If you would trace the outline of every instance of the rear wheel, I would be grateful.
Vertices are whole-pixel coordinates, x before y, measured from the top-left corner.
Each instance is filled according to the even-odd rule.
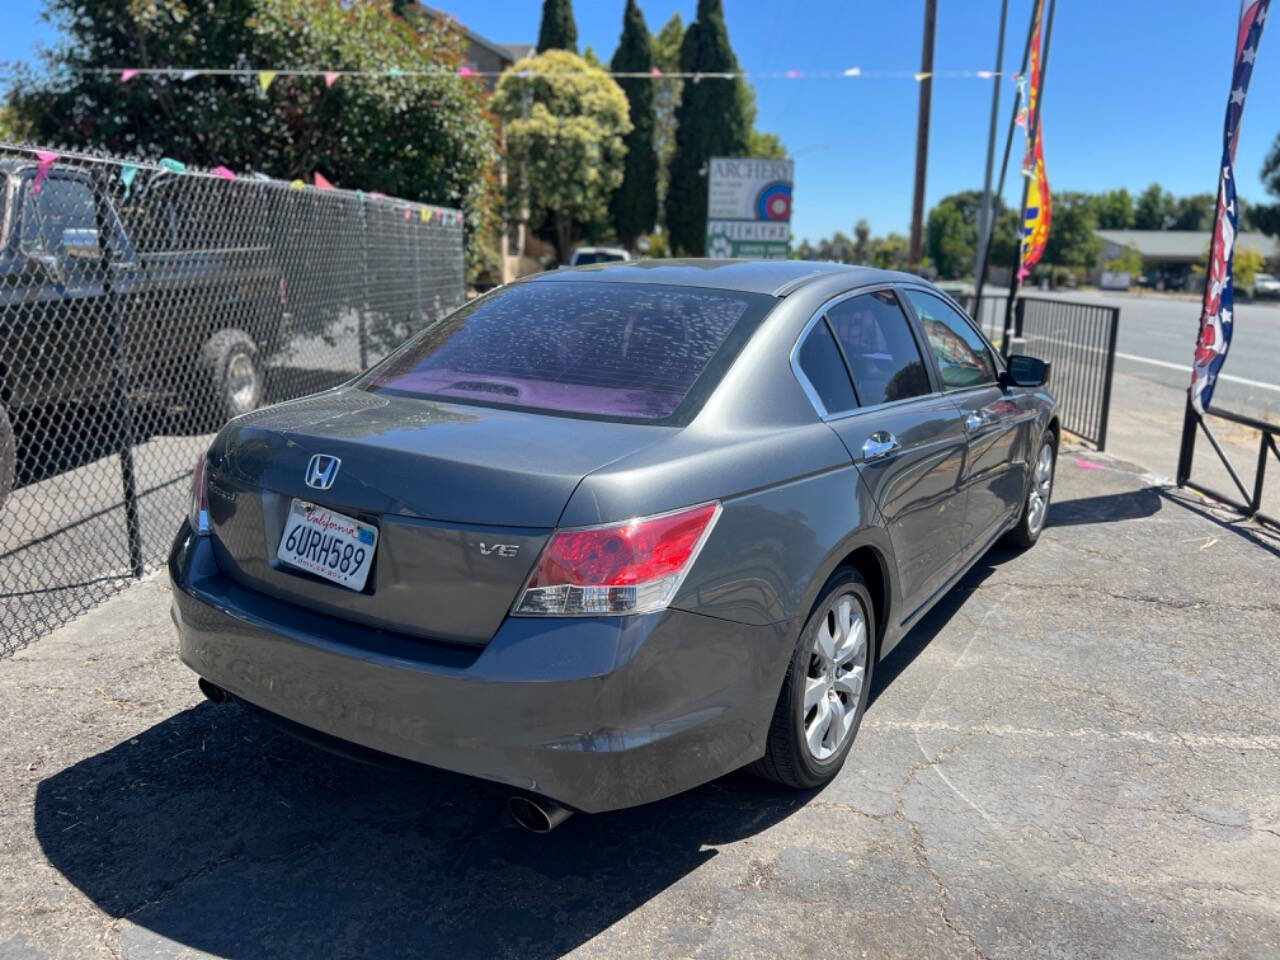
[[[263,374],[259,363],[257,346],[249,335],[238,329],[227,329],[213,334],[203,345],[200,355],[200,365],[205,387],[205,396],[200,418],[212,426],[220,426],[229,419],[256,409],[261,402],[263,394]]]
[[[1050,502],[1056,465],[1057,443],[1054,433],[1050,429],[1044,435],[1039,446],[1036,459],[1032,465],[1027,494],[1019,524],[1006,535],[1007,542],[1013,546],[1025,549],[1035,544],[1045,525]]]
[[[866,709],[874,663],[875,628],[870,593],[858,572],[842,566],[830,577],[799,637],[775,710],[766,745],[765,756],[752,767],[755,773],[795,788],[810,789],[827,783],[838,773],[850,749]]]

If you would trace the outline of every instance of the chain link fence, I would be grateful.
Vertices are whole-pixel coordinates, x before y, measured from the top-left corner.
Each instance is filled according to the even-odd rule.
[[[423,325],[461,305],[466,297],[461,213],[376,195],[187,169],[166,160],[155,164],[0,144],[0,178],[4,205],[0,228],[0,657],[90,608],[163,561],[186,508],[190,470],[220,425],[238,412],[334,386],[374,362]]]

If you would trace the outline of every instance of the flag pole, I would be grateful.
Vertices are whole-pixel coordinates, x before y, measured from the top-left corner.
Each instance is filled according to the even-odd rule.
[[[1021,99],[1015,96],[1009,124],[1000,172],[994,197],[1002,197],[1013,140],[1017,127],[1017,119]],[[975,294],[975,310],[980,309],[980,300],[987,275],[998,217],[992,216],[989,235],[983,250],[983,257],[977,279]],[[1034,33],[1035,20],[1033,16],[1029,21],[1023,56],[1019,76],[1025,76],[1028,67],[1031,44]]]
[[[974,277],[976,282],[980,279],[985,261],[985,250],[995,214],[992,193],[992,184],[994,157],[997,135],[998,116],[1001,85],[1003,81],[1003,63],[1008,7],[1008,0],[1002,0],[999,24],[995,70],[990,117],[982,203],[979,213],[977,248],[975,252]],[[975,312],[980,313],[981,286],[975,286]]]
[[[1030,157],[1034,169],[1035,158],[1039,134],[1040,114],[1042,109],[1049,51],[1051,42],[1056,0],[1047,0],[1048,11],[1042,51],[1040,60],[1039,81],[1036,92],[1035,110],[1028,113]],[[1019,286],[1019,277],[1020,255],[1012,273],[1005,315],[1001,349],[1007,358],[1011,353],[1013,309]],[[1030,179],[1025,176],[1020,207],[1020,218],[1024,218],[1030,185]]]

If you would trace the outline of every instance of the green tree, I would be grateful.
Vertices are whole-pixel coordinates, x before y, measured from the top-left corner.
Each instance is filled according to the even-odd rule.
[[[1253,204],[1248,207],[1248,218],[1251,227],[1272,236],[1280,236],[1280,202],[1273,204]],[[1264,159],[1260,175],[1265,188],[1270,195],[1280,200],[1280,133],[1276,138]]]
[[[652,37],[652,63],[664,76],[653,81],[655,107],[654,146],[658,161],[657,182],[658,215],[665,221],[665,200],[668,191],[670,164],[675,151],[676,108],[680,101],[683,87],[683,80],[669,75],[680,71],[680,52],[685,31],[681,16],[677,10],[658,33]]]
[[[1136,229],[1149,230],[1168,230],[1175,217],[1175,198],[1157,183],[1152,183],[1138,198],[1135,208],[1133,225]]]
[[[1233,254],[1233,283],[1237,288],[1247,290],[1251,297],[1253,293],[1253,287],[1258,273],[1265,270],[1266,262],[1264,255],[1254,248],[1238,247]],[[1205,260],[1207,265],[1207,254]]]
[[[763,132],[752,128],[749,134],[747,152],[749,156],[754,157],[772,159],[785,159],[787,155],[787,150],[779,134],[771,132]]]
[[[677,112],[676,149],[672,160],[669,189],[665,205],[666,221],[673,249],[677,254],[701,255],[705,248],[708,179],[706,169],[710,158],[717,156],[743,156],[747,152],[750,129],[744,109],[746,97],[741,82],[712,78],[686,84]],[[706,74],[738,72],[739,66],[729,42],[721,0],[699,0],[696,19],[687,30],[682,42],[680,67],[683,72]]]
[[[854,256],[854,263],[865,264],[869,262],[871,251],[871,229],[869,223],[864,219],[859,219],[854,228],[855,241]]]
[[[618,82],[627,98],[632,129],[625,139],[627,151],[622,185],[614,195],[611,204],[612,219],[619,241],[632,249],[638,237],[653,230],[657,219],[657,159],[654,146],[654,82],[647,77],[637,78],[620,78]],[[651,38],[643,14],[635,0],[627,0],[624,16],[624,24],[618,48],[610,62],[613,72],[648,74],[652,68]]]
[[[1058,266],[1088,268],[1096,266],[1102,240],[1096,236],[1097,223],[1092,196],[1084,193],[1065,191],[1054,195],[1051,226],[1043,258],[1044,263]]]
[[[872,265],[881,269],[901,270],[906,266],[909,252],[909,246],[907,237],[897,233],[891,233],[882,238],[877,238],[872,242],[871,259]]]
[[[626,96],[616,82],[601,70],[590,67],[581,57],[566,51],[554,50],[515,63],[500,79],[492,103],[495,114],[506,124],[508,175],[508,210],[527,209],[533,218],[549,217],[553,226],[557,253],[562,263],[569,259],[575,228],[596,229],[607,219],[609,201],[622,182],[626,147],[623,138],[631,131]]]
[[[1125,245],[1113,256],[1104,262],[1104,266],[1108,271],[1130,274],[1131,278],[1142,274],[1143,262],[1139,251],[1136,247]]]
[[[281,179],[309,179],[318,169],[335,184],[419,200],[462,205],[468,211],[470,241],[491,208],[485,173],[496,163],[495,139],[479,85],[453,76],[389,78],[345,77],[330,90],[321,78],[281,76],[263,93],[255,77],[204,75],[186,81],[144,76],[125,84],[101,68],[200,64],[247,68],[264,64],[317,65],[352,70],[420,69],[425,62],[451,67],[463,62],[461,34],[421,17],[416,28],[394,14],[388,0],[351,4],[338,0],[97,0],[90,8],[79,0],[48,0],[47,12],[63,39],[44,56],[44,72],[18,75],[8,98],[14,120],[35,140],[144,156],[170,156],[191,164],[261,172]]]
[[[1134,225],[1135,216],[1133,199],[1126,188],[1099,193],[1095,198],[1095,212],[1099,229],[1131,229]]]
[[[1178,198],[1174,205],[1172,229],[1196,231],[1207,231],[1211,228],[1216,208],[1216,195],[1209,192]]]
[[[574,19],[571,0],[544,0],[537,47],[537,53],[541,54],[552,49],[566,50],[575,54],[578,52],[576,23]]]
[[[967,274],[971,270],[975,252],[972,238],[976,235],[966,224],[963,216],[954,203],[945,200],[930,211],[926,226],[927,253],[942,279],[953,279]]]

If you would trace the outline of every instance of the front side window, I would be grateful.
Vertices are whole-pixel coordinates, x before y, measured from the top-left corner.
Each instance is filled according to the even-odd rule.
[[[24,216],[23,241],[29,251],[61,252],[64,234],[66,230],[97,231],[96,209],[92,193],[87,185],[79,180],[55,175],[45,180],[39,195],[35,195],[28,184]]]
[[[908,290],[907,294],[924,328],[929,346],[938,363],[944,389],[962,389],[996,382],[997,378],[995,363],[990,350],[981,337],[965,317],[940,298],[921,291]]]
[[[359,386],[369,391],[611,419],[657,422],[686,421],[714,386],[776,299],[733,291],[624,283],[558,281],[513,284],[460,310],[423,331],[364,377]]]
[[[861,295],[839,302],[828,311],[827,318],[847,359],[859,400],[864,407],[929,394],[931,389],[921,353],[906,316],[893,292],[885,290]]]

